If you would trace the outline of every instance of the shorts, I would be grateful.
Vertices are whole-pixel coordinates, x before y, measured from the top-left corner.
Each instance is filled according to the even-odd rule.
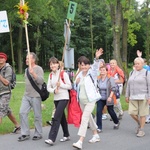
[[[128,112],[130,115],[134,115],[145,116],[149,114],[149,105],[147,100],[129,100],[129,107]]]
[[[8,116],[11,112],[11,110],[9,106],[10,98],[11,94],[3,94],[5,95],[1,95],[0,98],[0,117],[3,117]]]

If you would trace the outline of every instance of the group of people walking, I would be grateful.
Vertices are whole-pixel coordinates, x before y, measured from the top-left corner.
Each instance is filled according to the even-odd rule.
[[[120,121],[123,115],[123,112],[120,100],[120,95],[122,94],[123,84],[125,80],[124,72],[117,66],[117,61],[113,59],[106,65],[103,59],[98,58],[103,54],[103,49],[101,48],[95,52],[95,58],[93,63],[91,66],[89,59],[82,55],[78,60],[78,70],[75,76],[74,83],[74,87],[77,93],[77,100],[79,104],[82,111],[81,123],[78,132],[79,140],[73,144],[73,148],[82,149],[83,144],[86,134],[88,126],[89,126],[93,133],[92,138],[88,141],[91,143],[99,142],[100,138],[99,133],[102,132],[102,117],[104,108],[106,108],[114,124],[113,129],[119,129]],[[3,53],[0,53],[0,86],[4,88],[9,92],[0,91],[0,124],[3,117],[6,115],[10,118],[15,125],[15,129],[14,132],[21,130],[21,135],[18,139],[18,141],[22,141],[26,140],[30,138],[30,129],[28,123],[28,113],[32,107],[34,112],[34,117],[35,131],[32,140],[38,140],[42,138],[42,131],[41,98],[38,92],[33,88],[27,75],[27,69],[35,82],[40,89],[44,81],[44,73],[43,68],[36,64],[37,58],[35,53],[31,52],[30,55],[26,55],[26,63],[29,67],[25,70],[25,91],[20,109],[20,126],[12,114],[9,107],[9,102],[11,93],[11,89],[9,89],[10,77],[11,72],[8,68],[8,76],[3,77],[2,71],[6,65],[7,55]],[[69,100],[69,90],[72,89],[72,84],[67,73],[64,70],[63,75],[63,79],[59,77],[62,70],[61,64],[60,64],[58,59],[52,56],[49,60],[49,64],[51,72],[48,78],[47,89],[49,92],[54,94],[54,99],[55,111],[52,122],[48,137],[45,141],[46,144],[53,145],[56,140],[60,125],[62,126],[63,136],[59,141],[63,142],[70,140],[70,135],[67,120],[65,114],[65,109],[68,104]],[[144,128],[146,116],[149,114],[150,92],[150,76],[149,72],[144,69],[144,61],[141,57],[137,57],[134,61],[134,70],[130,73],[127,85],[125,97],[126,97],[126,102],[129,103],[129,113],[133,119],[137,122],[137,127],[136,134],[139,138],[145,135]],[[94,92],[88,83],[94,84],[95,88],[99,91],[101,98],[98,100],[93,100],[89,97],[94,94]],[[92,112],[96,107],[96,123],[93,117]],[[4,100],[7,101],[7,105],[2,105]],[[29,58],[31,63],[29,65]]]

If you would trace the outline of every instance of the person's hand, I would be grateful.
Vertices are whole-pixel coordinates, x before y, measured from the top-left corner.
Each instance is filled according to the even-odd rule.
[[[129,98],[128,97],[125,99],[128,104],[129,102]]]
[[[101,48],[99,49],[97,49],[95,55],[96,59],[100,59],[99,58],[103,53],[103,49]]]
[[[57,82],[56,85],[58,89],[60,86],[60,82]]]
[[[54,92],[56,95],[59,91],[57,87],[54,91]]]
[[[138,57],[142,57],[142,52],[139,50],[137,50],[137,55]]]
[[[112,100],[112,98],[110,97],[108,97],[107,101],[109,104]]]

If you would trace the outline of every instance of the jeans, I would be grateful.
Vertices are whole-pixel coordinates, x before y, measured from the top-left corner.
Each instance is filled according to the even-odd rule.
[[[103,109],[106,104],[106,100],[99,100],[97,103],[97,123],[98,129],[101,129],[102,131],[102,113]],[[110,106],[107,106],[108,113],[109,113],[112,119],[115,124],[119,124],[117,123],[119,122],[115,112],[114,110],[114,106],[112,105],[108,105]]]
[[[54,101],[55,106],[56,110],[54,116],[52,126],[49,133],[49,137],[48,138],[52,140],[54,143],[55,141],[59,130],[60,124],[61,124],[63,132],[63,136],[66,137],[68,137],[69,136],[68,125],[66,120],[65,113],[64,111],[68,103],[68,100],[61,100],[57,101]]]

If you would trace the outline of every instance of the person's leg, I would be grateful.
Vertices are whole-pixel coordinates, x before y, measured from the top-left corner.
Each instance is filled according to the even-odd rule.
[[[102,112],[102,120],[104,120],[108,118],[107,115],[107,106],[105,105]]]
[[[95,102],[90,102],[84,105],[80,104],[82,105],[80,105],[83,112],[81,120],[81,123],[79,129],[78,134],[80,137],[82,141],[86,135],[87,128],[89,120],[90,120],[90,118],[95,106]]]
[[[59,100],[61,101],[56,101],[54,102],[55,104],[56,111],[55,112],[53,122],[51,129],[49,133],[49,137],[48,138],[54,142],[55,142],[58,132],[61,120],[65,109],[68,103],[68,100]]]
[[[20,117],[21,129],[21,135],[29,135],[30,133],[30,131],[28,121],[28,113],[29,113],[31,108],[30,101],[31,98],[26,96],[23,96],[22,103],[20,109],[20,114],[19,112]]]
[[[90,118],[95,106],[95,102],[93,102],[89,103],[85,104],[85,105],[80,103],[80,106],[82,110],[83,114],[82,113],[81,123],[79,128],[78,135],[80,136],[78,141],[75,143],[73,143],[73,147],[80,149],[82,149],[82,144],[86,134],[88,123]]]
[[[14,114],[13,115],[11,111],[8,115],[8,118],[12,121],[16,128],[17,127],[18,128],[19,126],[20,128],[20,126],[15,117]]]
[[[114,129],[119,129],[119,127],[120,123],[114,110],[114,108],[112,104],[111,106],[107,106],[108,111],[115,125],[114,124]]]
[[[42,119],[41,104],[41,98],[32,98],[31,101],[31,106],[33,107],[34,117],[34,121],[35,129],[34,136],[37,137],[42,137]]]
[[[61,119],[61,124],[63,132],[63,136],[65,137],[69,137],[69,133],[67,120],[66,119],[65,113],[64,111]]]
[[[102,130],[102,111],[106,103],[106,101],[100,100],[97,102],[97,113],[96,111],[97,117],[97,123],[98,129]]]

